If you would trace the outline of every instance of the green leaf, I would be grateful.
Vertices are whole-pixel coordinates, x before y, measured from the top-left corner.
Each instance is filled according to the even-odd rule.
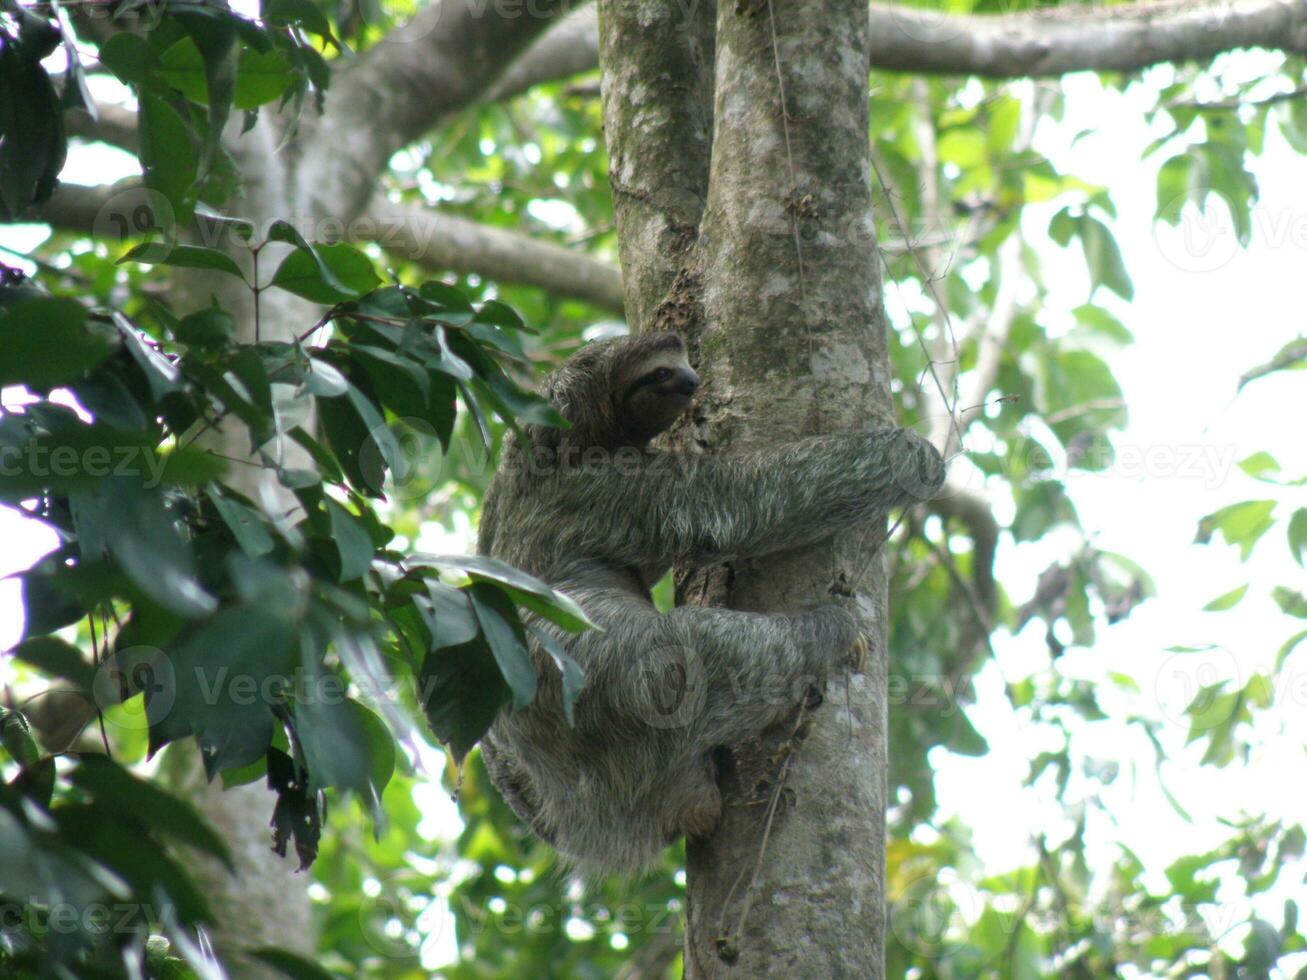
[[[1205,516],[1199,522],[1199,528],[1195,540],[1199,544],[1208,544],[1214,533],[1219,531],[1228,543],[1238,546],[1241,551],[1241,560],[1246,561],[1256,543],[1274,523],[1272,515],[1275,505],[1275,500],[1252,500],[1231,505]]]
[[[370,569],[374,551],[371,539],[359,521],[336,501],[326,497],[324,502],[329,517],[332,539],[339,556],[340,567],[339,580],[345,582],[357,579]]]
[[[309,0],[266,0],[263,4],[263,18],[272,23],[291,25],[297,25],[330,41],[339,47],[325,15]]]
[[[1083,304],[1072,311],[1080,328],[1116,345],[1124,346],[1133,342],[1133,335],[1116,316],[1100,306],[1092,304]]]
[[[1196,169],[1193,157],[1185,152],[1169,158],[1159,169],[1157,181],[1157,218],[1174,226],[1179,222],[1184,205],[1193,198],[1196,190]]]
[[[210,99],[203,56],[191,37],[184,35],[158,55],[157,74],[190,101],[206,105]]]
[[[1272,597],[1283,612],[1296,618],[1307,619],[1307,597],[1302,592],[1283,586],[1277,586],[1272,591]]]
[[[174,329],[174,334],[179,342],[203,350],[217,351],[227,347],[231,342],[235,334],[235,324],[231,315],[219,307],[214,306],[185,316],[179,321]]]
[[[180,536],[174,517],[157,491],[145,489],[124,478],[110,478],[87,490],[74,491],[68,500],[86,561],[94,561],[100,556],[92,550],[91,542],[103,542],[108,553],[142,593],[168,610],[182,617],[198,617],[214,612],[217,603],[196,578],[194,561],[189,544]]]
[[[173,228],[168,237],[175,237],[176,229],[188,224],[193,214],[197,198],[196,182],[198,174],[198,163],[191,133],[176,111],[160,97],[147,93],[141,95],[138,110],[139,156],[144,170],[146,186],[164,195],[173,211]]]
[[[1061,246],[1066,247],[1069,243],[1076,230],[1077,222],[1068,209],[1064,208],[1057,212],[1051,220],[1048,231],[1051,239]]]
[[[345,480],[335,456],[316,439],[299,426],[295,426],[288,433],[294,441],[307,451],[315,464],[327,480],[338,483]]]
[[[60,562],[48,557],[21,574],[24,621],[24,639],[43,635],[72,624],[86,615],[86,609],[63,586],[71,570]]]
[[[348,381],[336,367],[320,357],[310,357],[305,371],[305,387],[308,392],[316,396],[327,397],[335,397],[346,394],[348,390]]]
[[[155,672],[161,681],[145,693],[152,753],[175,738],[194,733],[200,743],[205,768],[210,777],[224,769],[249,765],[265,755],[273,737],[273,707],[288,697],[296,642],[295,624],[284,613],[246,604],[224,609],[192,632],[167,660],[167,668]]]
[[[235,91],[237,62],[240,52],[237,42],[237,31],[241,19],[234,17],[213,16],[208,10],[195,13],[187,12],[184,7],[172,7],[170,12],[189,34],[202,58],[207,93],[208,117],[205,129],[203,157],[206,170],[212,164],[229,117]],[[246,38],[250,36],[248,32],[242,32]]]
[[[489,300],[483,302],[476,312],[476,323],[490,324],[516,331],[530,333],[537,333],[526,324],[516,310],[506,304],[496,300]]]
[[[1258,479],[1263,479],[1269,474],[1280,472],[1280,466],[1273,456],[1266,452],[1260,451],[1249,456],[1237,464],[1241,470],[1249,476]]]
[[[1011,533],[1016,541],[1032,541],[1041,539],[1051,529],[1061,524],[1075,524],[1077,517],[1075,509],[1061,482],[1053,480],[1040,480],[1019,488],[1015,494],[1017,509],[1011,525]]]
[[[366,496],[381,497],[387,468],[393,470],[404,463],[402,451],[376,405],[354,384],[350,383],[344,398],[317,398],[316,403],[327,440],[352,486]]]
[[[426,585],[431,604],[429,610],[421,603],[418,607],[431,634],[431,650],[452,646],[458,646],[471,641],[479,634],[480,627],[467,592],[436,581],[428,581]]]
[[[226,273],[245,281],[240,268],[230,256],[216,249],[206,247],[158,242],[144,242],[136,245],[118,259],[118,263],[130,261],[178,267],[209,269]]]
[[[575,704],[581,692],[584,682],[584,674],[580,666],[557,640],[545,630],[531,627],[530,632],[553,661],[561,676],[562,704],[566,721],[570,728],[575,726]]]
[[[1203,607],[1203,611],[1224,611],[1237,605],[1248,591],[1249,585],[1246,583],[1210,601]]]
[[[1282,668],[1284,663],[1296,647],[1305,639],[1307,639],[1307,630],[1304,630],[1288,638],[1280,648],[1277,654],[1275,669],[1277,672]]]
[[[174,363],[145,341],[141,332],[120,314],[114,312],[113,319],[125,346],[146,377],[153,400],[160,401],[167,395],[181,391],[185,385],[180,371]]]
[[[271,967],[293,980],[337,980],[337,976],[305,958],[281,949],[270,947],[251,951],[247,954]]]
[[[351,343],[347,349],[365,368],[381,401],[402,418],[426,419],[431,385],[428,373],[421,363],[409,357],[367,344]]]
[[[339,243],[330,245],[316,245],[312,249],[300,248],[286,256],[276,271],[270,284],[315,302],[332,304],[361,296],[380,282],[368,257],[350,245]]]
[[[512,692],[514,710],[524,707],[534,699],[537,687],[537,675],[526,644],[525,633],[512,601],[498,588],[488,583],[476,582],[468,590],[472,605],[500,672]]]
[[[59,100],[48,75],[40,63],[40,50],[19,50],[23,46],[13,47],[6,37],[6,46],[0,49],[0,134],[0,216],[14,221],[33,204],[44,203],[53,191],[65,160],[67,146]],[[34,19],[37,31],[44,29],[44,23]],[[53,43],[58,44],[59,32],[52,32]]]
[[[56,637],[45,636],[24,641],[12,650],[12,656],[37,668],[48,676],[63,678],[71,682],[83,691],[91,692],[95,677],[95,669],[83,656],[77,648]]]
[[[483,556],[423,556],[423,560],[437,567],[462,571],[474,580],[490,582],[506,592],[515,600],[537,614],[572,632],[595,627],[577,603],[564,593],[556,591],[541,581],[501,561]]]
[[[137,778],[103,755],[84,754],[70,776],[71,783],[103,799],[112,801],[116,807],[130,813],[151,829],[205,852],[220,860],[229,868],[233,867],[226,845],[188,804],[159,788],[155,783]]]
[[[0,347],[4,353],[0,360],[0,385],[25,384],[41,389],[48,389],[73,380],[106,358],[111,349],[108,333],[87,321],[85,308],[79,303],[67,298],[36,297],[21,301],[0,314]]]
[[[246,49],[242,54],[236,79],[235,104],[238,109],[245,110],[253,109],[282,97],[296,76],[285,56],[274,48],[264,53]],[[312,6],[303,0],[306,6]]]
[[[1291,516],[1287,526],[1287,539],[1289,549],[1295,560],[1301,567],[1304,563],[1304,555],[1307,551],[1307,507],[1299,507]]]
[[[105,369],[94,371],[89,376],[70,385],[80,403],[90,412],[97,422],[102,422],[122,430],[139,433],[147,429],[147,416],[136,396],[120,378],[113,365],[108,365]]]
[[[394,743],[384,725],[376,715],[347,696],[348,686],[344,679],[322,667],[318,653],[310,642],[301,644],[301,666],[305,674],[305,683],[297,688],[294,709],[297,730],[309,772],[309,792],[335,787],[356,793],[375,814],[379,815],[381,794],[392,775],[395,762]]]
[[[1079,220],[1079,232],[1091,279],[1095,285],[1102,285],[1126,300],[1133,299],[1133,286],[1114,237],[1106,225],[1091,217],[1085,216]]]
[[[461,764],[469,751],[484,735],[501,709],[511,699],[511,693],[484,639],[479,638],[467,643],[434,651],[424,658],[419,675],[419,688],[423,709],[432,732],[439,741],[449,746],[456,763]]]
[[[253,559],[273,551],[274,541],[259,514],[243,504],[227,498],[216,484],[208,486],[208,498],[244,553]]]
[[[21,712],[0,706],[0,745],[13,761],[24,767],[30,767],[39,763],[42,753],[32,734],[30,726]]]
[[[159,56],[143,36],[127,31],[117,31],[98,47],[97,54],[101,64],[107,68],[124,84],[136,86],[145,86],[149,83],[151,74],[160,67]]]

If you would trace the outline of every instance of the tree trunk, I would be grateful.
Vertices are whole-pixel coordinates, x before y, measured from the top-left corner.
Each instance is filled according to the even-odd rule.
[[[866,5],[856,0],[721,4],[711,39],[690,21],[668,26],[670,5],[617,0],[599,7],[606,129],[612,163],[627,309],[635,329],[677,329],[687,333],[705,386],[682,440],[714,452],[885,423],[890,409],[886,327],[870,203],[867,93],[869,39]],[[707,599],[739,609],[781,612],[828,602],[832,591],[855,594],[872,650],[861,673],[831,683],[800,748],[788,731],[736,748],[720,776],[727,807],[713,837],[689,843],[686,977],[799,975],[869,978],[883,977],[886,768],[886,581],[880,552],[883,526],[841,541],[678,583],[678,601]],[[664,230],[681,224],[697,165],[708,189],[696,236],[682,250],[679,274],[667,272]],[[711,149],[692,141],[675,142],[677,130],[710,111],[683,104],[704,89],[693,52],[715,49]]]

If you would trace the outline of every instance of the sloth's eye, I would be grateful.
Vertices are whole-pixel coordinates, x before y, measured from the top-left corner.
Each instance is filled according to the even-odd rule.
[[[649,379],[654,383],[659,383],[668,380],[672,375],[672,371],[665,367],[661,367],[652,372]]]

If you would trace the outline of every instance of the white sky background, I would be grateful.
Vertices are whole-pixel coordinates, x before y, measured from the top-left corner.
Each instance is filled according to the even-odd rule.
[[[1129,305],[1098,293],[1135,335],[1135,344],[1107,356],[1130,410],[1129,426],[1113,445],[1136,452],[1134,467],[1121,465],[1105,474],[1068,474],[1068,489],[1094,545],[1136,559],[1152,576],[1159,592],[1116,626],[1100,626],[1093,649],[1068,651],[1055,666],[1061,675],[1105,680],[1095,687],[1109,721],[1069,726],[1080,738],[1072,756],[1121,763],[1120,778],[1106,789],[1075,772],[1070,794],[1096,794],[1113,816],[1091,815],[1089,867],[1102,870],[1119,856],[1118,841],[1143,859],[1153,889],[1168,891],[1162,871],[1173,859],[1219,845],[1232,833],[1217,821],[1249,812],[1307,822],[1303,781],[1307,664],[1300,652],[1285,664],[1273,715],[1258,727],[1265,740],[1249,763],[1222,770],[1198,765],[1204,745],[1182,749],[1190,725],[1182,710],[1199,687],[1228,676],[1238,687],[1257,671],[1268,671],[1282,642],[1305,625],[1284,615],[1268,596],[1273,585],[1306,586],[1303,570],[1289,558],[1282,524],[1268,532],[1246,566],[1221,538],[1204,547],[1193,543],[1200,517],[1232,502],[1283,496],[1280,519],[1307,502],[1307,491],[1282,492],[1246,477],[1234,464],[1261,449],[1278,458],[1287,479],[1307,475],[1306,406],[1302,373],[1270,375],[1235,395],[1238,376],[1305,332],[1302,281],[1307,271],[1307,200],[1303,195],[1304,162],[1270,126],[1265,154],[1251,163],[1261,191],[1248,250],[1235,250],[1229,222],[1210,226],[1191,214],[1187,228],[1154,227],[1157,170],[1173,151],[1140,161],[1154,138],[1143,120],[1148,97],[1104,91],[1092,75],[1068,78],[1066,123],[1041,128],[1037,145],[1060,170],[1109,187],[1120,215],[1112,226],[1137,293]],[[1030,863],[1036,832],[1071,833],[1048,777],[1035,790],[1019,790],[1034,754],[1062,748],[1057,732],[1037,729],[1009,708],[1002,684],[1049,668],[1042,624],[1032,622],[1019,636],[995,635],[996,662],[988,662],[977,679],[978,703],[967,714],[990,743],[990,754],[975,760],[934,752],[941,817],[955,815],[970,830],[988,872]],[[1041,254],[1051,288],[1048,323],[1085,300],[1088,283],[1078,245],[1063,251],[1043,234],[1054,207],[1028,213],[1022,227]],[[999,544],[997,577],[1018,604],[1031,596],[1037,576],[1072,538],[1056,536],[1026,545]],[[1157,788],[1152,749],[1140,730],[1124,723],[1132,713],[1165,720],[1161,738],[1173,757],[1161,772],[1169,790],[1194,819],[1182,820]],[[1276,892],[1258,899],[1257,909],[1279,926],[1284,898],[1304,896],[1302,867],[1286,871]],[[1252,587],[1238,607],[1222,613],[1201,612],[1206,603],[1247,581]],[[1219,914],[1228,926],[1243,912],[1232,866]],[[1129,697],[1104,678],[1109,670],[1135,677],[1142,692]],[[1166,647],[1217,645],[1211,654],[1167,654]],[[1203,228],[1216,235],[1204,258],[1186,244],[1202,241]],[[1239,56],[1252,69],[1266,64],[1258,56]],[[1070,145],[1082,128],[1096,132]]]
[[[1129,427],[1113,443],[1149,453],[1150,466],[1067,478],[1070,493],[1096,546],[1134,558],[1152,575],[1159,592],[1115,627],[1101,627],[1093,650],[1070,650],[1055,666],[1061,674],[1102,680],[1109,669],[1136,677],[1142,692],[1128,696],[1106,680],[1096,688],[1110,721],[1072,724],[1078,751],[1120,764],[1120,777],[1099,795],[1113,817],[1090,817],[1090,867],[1104,870],[1126,844],[1146,863],[1154,889],[1167,889],[1162,871],[1173,858],[1219,844],[1231,833],[1217,821],[1247,811],[1307,822],[1302,773],[1307,732],[1307,655],[1300,652],[1287,662],[1275,712],[1258,730],[1264,741],[1249,766],[1199,767],[1200,749],[1182,750],[1189,722],[1180,714],[1198,685],[1227,676],[1239,682],[1270,666],[1281,643],[1302,624],[1283,615],[1268,597],[1274,584],[1304,588],[1304,573],[1288,556],[1282,525],[1267,534],[1246,566],[1221,540],[1205,547],[1192,544],[1199,517],[1229,503],[1277,494],[1238,471],[1233,463],[1261,449],[1277,457],[1289,479],[1307,474],[1303,374],[1272,375],[1235,394],[1239,373],[1266,360],[1304,329],[1303,283],[1307,275],[1307,200],[1303,195],[1305,162],[1270,127],[1265,154],[1252,162],[1261,190],[1248,250],[1235,253],[1215,245],[1230,260],[1191,272],[1182,230],[1154,226],[1156,170],[1169,154],[1140,162],[1151,135],[1142,120],[1148,97],[1103,92],[1092,75],[1067,78],[1068,105],[1064,124],[1042,126],[1037,144],[1061,171],[1109,186],[1120,215],[1113,225],[1137,294],[1130,305],[1102,298],[1134,333],[1136,344],[1108,357],[1130,409]],[[1057,733],[1036,729],[1009,708],[1002,684],[1048,668],[1042,624],[1034,623],[1015,639],[1002,632],[993,639],[998,656],[977,677],[978,703],[967,712],[992,749],[979,760],[934,753],[942,818],[955,814],[970,829],[987,872],[1029,864],[1035,833],[1070,831],[1046,781],[1032,791],[1019,788],[1033,754],[1061,747]],[[1051,288],[1048,323],[1086,300],[1088,286],[1078,245],[1064,252],[1043,235],[1053,209],[1029,209],[1023,228],[1042,256]],[[1037,575],[1075,539],[1056,535],[1028,545],[1000,544],[997,575],[1015,603],[1031,595]],[[0,576],[25,568],[54,543],[52,533],[0,507]],[[1157,791],[1151,748],[1138,730],[1123,723],[1131,713],[1167,719],[1162,735],[1173,756],[1162,772],[1171,791],[1195,819],[1186,823]],[[135,172],[130,157],[98,148],[73,150],[63,179],[87,183]],[[0,650],[13,645],[22,629],[17,582],[0,581]],[[1278,926],[1283,897],[1302,897],[1302,871],[1290,869],[1276,894],[1258,900],[1258,907]],[[1241,605],[1225,613],[1201,613],[1206,602],[1245,582],[1253,583]],[[0,228],[0,244],[26,249],[45,237],[35,228]],[[1237,921],[1239,891],[1232,884],[1222,895],[1227,923]],[[1214,655],[1168,655],[1166,647],[1218,645]],[[1269,64],[1261,55],[1240,55],[1235,63],[1255,75]],[[1100,793],[1100,785],[1075,773],[1071,793]],[[1282,519],[1307,500],[1302,492],[1276,512]],[[433,527],[419,544],[447,536]],[[0,684],[11,668],[0,658]],[[1070,145],[1080,130],[1096,132]]]

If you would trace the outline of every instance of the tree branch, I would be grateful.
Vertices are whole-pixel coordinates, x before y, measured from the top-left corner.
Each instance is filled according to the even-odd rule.
[[[537,286],[552,294],[578,298],[620,315],[623,309],[621,275],[614,266],[556,244],[416,205],[392,202],[378,195],[355,226],[362,235],[365,222],[374,222],[378,232],[370,236],[388,251],[430,269],[476,274],[495,280]]]
[[[649,329],[654,309],[665,299],[696,238],[707,195],[712,133],[712,101],[715,3],[704,1],[687,5],[658,0],[601,0],[600,46],[604,54],[603,113],[616,225],[627,294],[626,310],[633,330]]]
[[[90,234],[99,226],[102,213],[109,202],[121,194],[126,214],[133,206],[148,205],[148,194],[136,178],[113,185],[99,185],[91,186],[61,182],[50,199],[29,219],[45,223],[60,230]]]
[[[416,205],[392,202],[380,195],[371,202],[365,215],[345,225],[346,238],[360,242],[375,242],[388,251],[429,269],[478,274],[492,280],[537,286],[554,295],[577,298],[618,314],[623,313],[621,275],[614,266],[557,244]],[[142,206],[148,210],[154,198],[133,178],[111,185],[92,186],[64,183],[34,217],[59,229],[111,239],[121,238],[122,230],[140,227]]]
[[[80,110],[65,113],[64,120],[67,134],[87,142],[100,142],[136,154],[138,145],[137,118],[135,111],[110,103],[97,103],[96,108],[99,119],[92,119],[87,112]]]
[[[598,63],[599,51],[597,9],[594,3],[587,3],[546,32],[515,60],[486,94],[485,101],[490,102],[511,98],[539,84],[559,80],[594,69]]]
[[[1058,76],[1078,70],[1136,70],[1162,62],[1208,59],[1225,51],[1252,46],[1307,54],[1307,0],[1161,0],[1124,6],[1025,11],[1006,14],[960,15],[920,9],[904,4],[874,3],[869,7],[872,67],[878,70],[1004,78]],[[546,62],[576,72],[592,69],[596,62],[589,52],[597,50],[591,35],[579,36],[583,29],[598,32],[593,20],[576,15],[567,39],[576,46],[569,59],[552,50],[547,61],[541,51],[540,77],[532,79],[529,65],[521,66],[523,80],[509,95],[531,84],[559,76],[543,72]]]
[[[294,188],[299,212],[317,217],[330,216],[347,222],[361,214],[391,156],[432,129],[451,114],[475,103],[515,58],[566,10],[565,0],[537,0],[520,6],[490,3],[485,0],[442,0],[425,5],[407,24],[401,25],[334,77],[324,116],[305,124],[313,132],[305,147],[302,169]]]
[[[1301,53],[1307,50],[1307,0],[1162,0],[1127,6],[1083,8],[1071,7],[996,15],[946,15],[895,4],[871,4],[872,66],[882,70],[967,75],[1003,78],[1056,76],[1079,70],[1130,71],[1158,63],[1207,59],[1228,50],[1246,47],[1263,47]]]

